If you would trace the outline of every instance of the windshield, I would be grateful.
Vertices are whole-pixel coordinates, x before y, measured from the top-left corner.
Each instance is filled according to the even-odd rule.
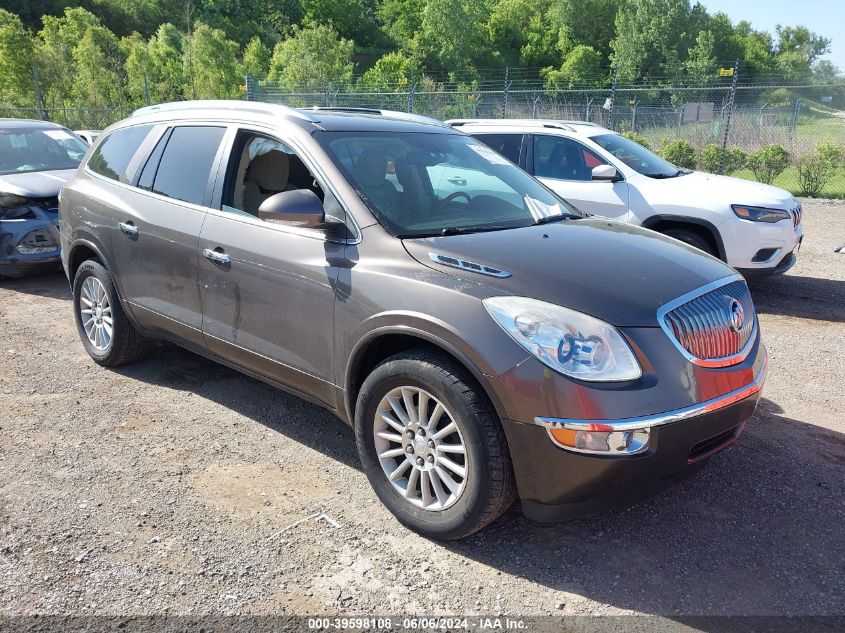
[[[409,237],[513,228],[580,214],[524,172],[484,144],[461,134],[406,132],[318,132],[315,136],[384,227],[395,236]]]
[[[33,128],[8,128],[0,130],[0,174],[69,169],[73,169],[77,167],[88,148],[86,144],[68,131],[58,128],[45,129]]]
[[[607,134],[591,137],[591,140],[610,153],[625,164],[639,173],[652,178],[672,178],[687,173],[639,144],[619,134]]]

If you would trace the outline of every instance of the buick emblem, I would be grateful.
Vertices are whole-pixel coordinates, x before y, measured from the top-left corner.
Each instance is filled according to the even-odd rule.
[[[744,311],[740,302],[734,298],[729,299],[727,312],[728,320],[731,331],[738,332],[742,329],[744,322]]]

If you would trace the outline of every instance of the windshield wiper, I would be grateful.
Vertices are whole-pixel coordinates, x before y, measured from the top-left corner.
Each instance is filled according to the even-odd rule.
[[[645,176],[656,179],[665,179],[677,177],[683,175],[691,173],[683,169],[679,169],[675,172],[670,174],[662,173],[648,173],[644,174]]]
[[[542,217],[536,220],[533,225],[542,225],[563,220],[574,219],[579,219],[583,216],[572,214],[564,213],[560,214]]]
[[[506,230],[520,227],[509,225],[491,225],[489,226],[479,226],[457,227],[446,227],[439,232],[439,235],[445,236],[481,232],[486,232]]]

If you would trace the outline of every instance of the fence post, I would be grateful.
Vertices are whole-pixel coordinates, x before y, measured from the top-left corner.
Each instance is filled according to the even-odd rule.
[[[681,103],[679,108],[677,126],[678,130],[678,134],[680,134],[683,122],[684,105],[685,104]]]
[[[33,83],[39,118],[43,120],[47,119],[46,107],[45,107],[43,95],[41,88],[40,79],[37,66],[33,61],[32,65]]]
[[[590,97],[587,102],[585,112],[585,118],[584,120],[588,122],[590,121],[590,113],[591,105],[593,101],[593,97]]]
[[[609,118],[609,129],[614,130],[614,110],[615,100],[617,85],[617,67],[615,63],[612,68],[612,79],[610,99]]]
[[[143,88],[145,101],[145,105],[149,106],[151,103],[150,93],[149,89],[148,80],[146,72],[144,72],[143,77]]]
[[[729,97],[727,116],[724,127],[720,157],[719,169],[718,173],[723,175],[726,149],[730,127],[732,113],[734,105],[738,76],[739,59],[736,59],[733,71],[733,75]]]
[[[506,118],[507,113],[509,90],[511,83],[509,79],[509,68],[510,67],[506,66],[505,70],[503,90],[502,113],[502,118]]]
[[[415,81],[413,77],[409,77],[408,82],[407,109],[408,113],[413,113],[415,105]]]
[[[247,74],[245,78],[246,92],[246,101],[255,101],[255,93],[254,78],[252,74]]]
[[[631,107],[632,114],[631,127],[631,132],[636,132],[636,128],[637,108],[639,99],[636,96]]]
[[[800,114],[801,102],[800,97],[796,97],[794,105],[793,110],[790,128],[790,132],[792,139],[794,137]]]

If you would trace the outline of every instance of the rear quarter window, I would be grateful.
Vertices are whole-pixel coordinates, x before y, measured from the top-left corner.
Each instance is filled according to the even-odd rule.
[[[87,164],[88,169],[104,177],[125,183],[129,183],[129,175],[127,169],[133,157],[152,129],[153,125],[142,125],[115,130],[103,139],[92,154]]]

